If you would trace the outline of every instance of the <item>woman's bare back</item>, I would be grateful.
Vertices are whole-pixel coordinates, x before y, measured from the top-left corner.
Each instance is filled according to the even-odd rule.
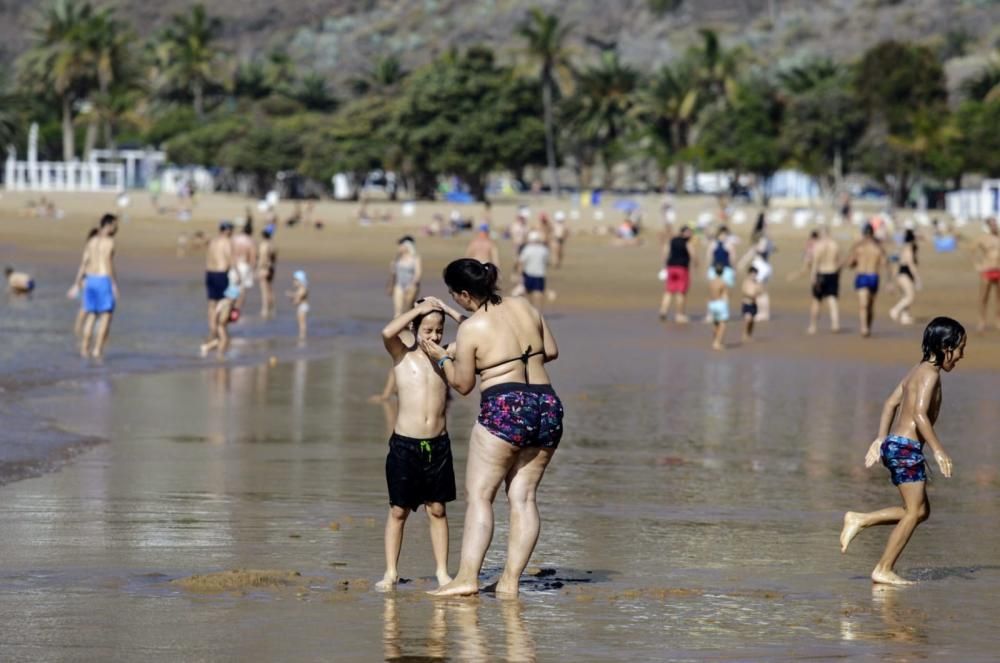
[[[482,308],[462,326],[468,325],[467,336],[464,340],[471,341],[476,348],[476,366],[481,378],[481,388],[508,382],[529,382],[533,384],[549,384],[550,380],[544,366],[547,356],[550,360],[554,353],[554,343],[541,316],[525,299],[518,297],[507,297],[499,304],[491,304]]]

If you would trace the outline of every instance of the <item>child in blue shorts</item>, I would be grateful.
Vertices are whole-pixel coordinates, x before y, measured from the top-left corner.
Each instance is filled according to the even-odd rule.
[[[939,413],[942,400],[940,378],[941,371],[950,372],[963,357],[967,336],[961,323],[946,317],[937,317],[928,324],[923,334],[923,358],[903,379],[885,402],[882,412],[878,436],[869,449],[864,463],[870,468],[878,459],[889,470],[892,483],[898,487],[903,500],[903,507],[891,507],[868,513],[846,512],[840,537],[841,549],[845,553],[853,538],[862,530],[873,525],[896,524],[890,536],[883,554],[871,575],[873,582],[897,585],[913,584],[894,573],[894,565],[918,524],[928,518],[930,509],[926,493],[926,469],[923,449],[928,444],[942,473],[948,479],[952,474],[952,461],[945,452],[933,428]]]

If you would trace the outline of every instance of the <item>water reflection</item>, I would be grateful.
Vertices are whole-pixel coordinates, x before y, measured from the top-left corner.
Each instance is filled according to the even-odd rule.
[[[404,599],[396,595],[388,595],[385,599],[383,614],[383,649],[386,661],[414,660],[445,660],[452,659],[474,661],[489,660],[496,657],[490,654],[504,653],[503,660],[520,662],[537,660],[535,642],[524,621],[522,601],[485,601],[479,598],[452,601]],[[499,624],[503,629],[503,646],[498,641],[491,644],[493,632]],[[449,643],[449,632],[454,636]]]

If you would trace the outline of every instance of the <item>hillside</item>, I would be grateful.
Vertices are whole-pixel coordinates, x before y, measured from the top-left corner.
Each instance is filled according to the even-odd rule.
[[[368,70],[375,59],[389,54],[399,56],[407,70],[419,66],[449,48],[476,44],[489,45],[508,58],[515,58],[520,44],[515,29],[529,7],[538,6],[574,25],[574,47],[582,60],[596,52],[595,44],[615,44],[625,60],[647,69],[676,57],[697,40],[697,28],[710,27],[718,31],[726,46],[745,45],[760,62],[783,63],[819,55],[847,61],[877,41],[893,38],[934,44],[951,60],[949,69],[960,76],[1000,44],[1000,0],[685,0],[677,11],[657,16],[649,12],[647,0],[396,0],[287,0],[279,4],[268,0],[216,0],[205,4],[225,22],[225,48],[245,60],[278,47],[286,48],[296,62],[324,73],[335,85]],[[0,0],[0,62],[7,66],[30,44],[30,27],[39,2]],[[187,0],[112,0],[123,16],[131,21],[140,37],[149,37],[173,15],[195,4]]]

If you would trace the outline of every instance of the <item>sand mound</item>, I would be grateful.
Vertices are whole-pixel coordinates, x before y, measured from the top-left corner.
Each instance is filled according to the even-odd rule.
[[[190,591],[210,593],[232,591],[244,591],[250,589],[280,589],[302,585],[304,580],[298,571],[236,569],[214,573],[191,576],[174,580],[170,582]]]

